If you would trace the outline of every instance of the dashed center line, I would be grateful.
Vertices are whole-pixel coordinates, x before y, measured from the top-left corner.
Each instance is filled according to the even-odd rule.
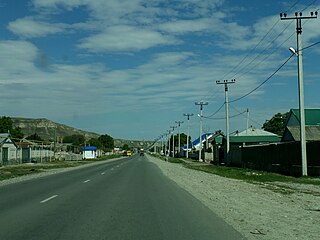
[[[50,197],[41,201],[40,203],[45,203],[57,197],[59,195],[54,195]]]
[[[105,173],[106,172],[102,172],[101,175],[104,175]]]
[[[87,183],[91,181],[90,179],[83,181],[83,183]]]

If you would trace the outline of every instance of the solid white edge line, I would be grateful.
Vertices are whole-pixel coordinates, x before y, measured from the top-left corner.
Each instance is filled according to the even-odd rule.
[[[50,197],[41,201],[40,203],[45,203],[57,197],[59,195],[54,195]]]

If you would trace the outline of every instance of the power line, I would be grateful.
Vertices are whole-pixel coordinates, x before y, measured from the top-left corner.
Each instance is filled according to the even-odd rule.
[[[225,104],[225,102],[212,114],[207,116],[210,117],[211,117],[215,115],[222,109]]]
[[[291,35],[275,49],[274,48],[273,52],[263,59],[256,64],[248,70],[244,72],[239,76],[236,75],[240,73],[240,72],[244,70],[248,67],[264,53],[269,49],[272,48],[274,43],[283,33],[286,30],[291,26],[292,22],[291,22],[271,41],[269,43],[267,46],[248,63],[239,70],[231,77],[229,78],[235,78],[235,77],[239,79],[241,77],[245,74],[249,72],[254,68],[258,66],[275,53],[276,53],[278,49],[294,35],[294,33]],[[258,47],[263,41],[268,36],[278,23],[279,23],[280,19],[278,19],[269,30],[255,46],[255,47],[251,49],[249,53],[235,66],[227,73],[223,75],[222,80],[240,66],[248,57],[252,52],[258,48]],[[297,0],[297,1],[293,3],[289,9],[286,11],[291,11],[300,1],[301,0]],[[319,0],[314,0],[303,9],[301,11],[305,10]],[[209,93],[211,92],[209,90],[206,95],[210,94],[210,96],[205,98],[210,99],[215,95]]]
[[[222,120],[226,119],[226,117],[212,118],[207,116],[203,116],[203,118],[214,120]],[[245,111],[231,116],[228,117],[230,118],[234,118],[241,115],[247,111]]]
[[[279,67],[278,67],[276,71],[274,72],[265,80],[255,88],[246,94],[240,97],[233,100],[230,100],[229,103],[232,103],[240,100],[246,97],[258,89],[273,77],[283,66],[287,64],[287,62],[291,59],[294,54],[290,54],[292,55]]]

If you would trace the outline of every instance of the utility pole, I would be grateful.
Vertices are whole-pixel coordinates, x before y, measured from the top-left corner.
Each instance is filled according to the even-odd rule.
[[[193,114],[182,114],[187,117],[187,146],[186,157],[188,160],[189,145],[189,134],[190,136],[189,129],[189,124],[190,116],[193,116]]]
[[[223,80],[223,82],[219,81],[216,81],[217,84],[223,84],[225,87],[225,103],[226,121],[226,129],[227,145],[226,158],[228,162],[229,160],[230,143],[229,138],[229,118],[228,101],[228,84],[232,84],[235,83],[235,79],[231,79],[233,80]]]
[[[180,125],[184,122],[182,121],[175,121],[176,124],[178,124],[178,147],[179,155],[180,157],[180,153],[181,149],[179,148],[181,148],[180,144],[181,146],[180,141]]]
[[[170,138],[171,130],[167,130],[168,134],[168,142],[167,140],[168,144],[168,156],[170,156],[171,149],[170,144],[171,146],[170,142]]]
[[[200,107],[200,132],[199,141],[200,139],[199,146],[199,161],[202,162],[201,154],[202,148],[202,113],[203,107],[204,105],[208,105],[208,102],[201,101],[199,102],[195,102],[195,105],[199,105]]]
[[[172,146],[173,149],[173,152],[172,157],[176,156],[175,155],[175,150],[174,137],[174,129],[177,127],[175,126],[170,126],[172,129],[173,136],[172,134],[173,138],[172,143],[173,148]]]
[[[246,131],[246,135],[248,135],[249,123],[249,110],[247,107],[247,124]]]
[[[307,169],[307,155],[306,142],[305,123],[305,119],[304,96],[304,91],[303,68],[302,45],[301,34],[302,36],[302,19],[313,19],[317,18],[318,12],[311,12],[309,16],[302,16],[301,11],[300,13],[296,12],[294,17],[287,17],[287,13],[280,13],[281,20],[296,20],[297,45],[297,49],[290,48],[290,52],[291,51],[297,56],[298,60],[298,73],[299,95],[299,99],[300,121],[300,138],[301,146],[302,168],[302,176],[308,176]]]

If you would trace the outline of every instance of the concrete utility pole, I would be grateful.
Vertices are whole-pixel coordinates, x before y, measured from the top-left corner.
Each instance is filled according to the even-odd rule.
[[[180,125],[184,122],[182,121],[175,121],[176,124],[178,124],[178,147],[179,151],[178,149],[179,153],[179,155],[181,150],[180,137]]]
[[[233,80],[223,80],[223,82],[219,81],[216,81],[217,84],[223,84],[225,87],[225,103],[226,121],[226,129],[227,145],[226,158],[228,162],[229,160],[230,143],[229,138],[229,118],[228,101],[228,84],[232,84],[235,83],[235,79],[231,79]]]
[[[189,151],[188,152],[189,148],[189,134],[190,136],[189,129],[189,124],[190,116],[193,116],[193,114],[184,114],[182,115],[187,116],[187,146],[186,157],[188,160],[188,153]]]
[[[201,101],[199,102],[195,102],[195,105],[199,105],[200,107],[200,132],[199,141],[200,139],[199,146],[199,161],[202,162],[201,154],[202,148],[202,113],[203,107],[204,105],[208,105],[208,102]]]
[[[302,173],[303,177],[308,175],[307,170],[307,154],[306,143],[305,124],[305,120],[304,97],[303,67],[302,46],[302,42],[301,38],[302,32],[302,25],[301,23],[302,19],[312,19],[317,18],[318,12],[312,12],[311,11],[310,16],[302,16],[302,15],[301,11],[300,13],[296,12],[294,17],[287,17],[287,13],[280,13],[280,16],[281,20],[296,20],[297,43],[297,51],[290,47],[290,51],[294,53],[297,56],[298,60],[298,71],[299,93],[299,99],[300,121],[300,138],[301,146],[302,168]]]
[[[172,145],[173,150],[172,157],[176,156],[173,154],[175,154],[175,150],[174,137],[174,128],[175,130],[176,126],[169,126],[173,129],[172,130],[173,136],[172,134],[173,138],[172,143],[173,147]]]
[[[167,140],[168,144],[168,155],[170,156],[171,149],[170,144],[170,138],[171,130],[167,130],[168,134],[167,132],[168,138],[168,142]]]

